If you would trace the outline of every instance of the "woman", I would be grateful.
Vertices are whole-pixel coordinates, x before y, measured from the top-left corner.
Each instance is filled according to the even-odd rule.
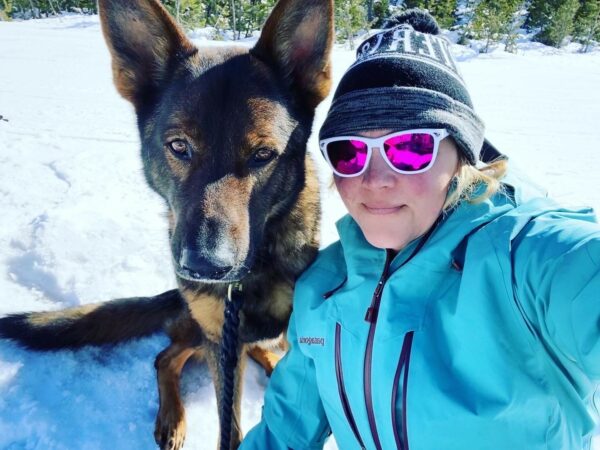
[[[469,94],[435,22],[426,13],[411,11],[396,18],[391,28],[373,36],[359,46],[357,62],[343,76],[320,134],[322,152],[333,169],[335,184],[350,214],[338,222],[340,241],[325,249],[298,282],[288,336],[291,348],[276,368],[266,393],[262,421],[246,436],[241,449],[319,449],[332,431],[340,449],[588,449],[595,424],[587,409],[600,376],[600,229],[591,210],[567,211],[544,197],[528,194],[524,185],[503,178],[507,163],[501,158],[479,169],[494,156],[494,148],[484,140],[483,124],[473,110]]]

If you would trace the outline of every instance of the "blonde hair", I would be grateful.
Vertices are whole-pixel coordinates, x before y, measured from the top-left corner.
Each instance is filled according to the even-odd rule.
[[[508,161],[505,159],[498,159],[483,167],[479,168],[468,163],[459,151],[459,166],[451,184],[448,195],[444,204],[443,209],[445,211],[455,206],[462,201],[466,201],[475,204],[480,203],[488,199],[498,192],[502,190],[502,185],[500,180],[504,177],[508,169]]]

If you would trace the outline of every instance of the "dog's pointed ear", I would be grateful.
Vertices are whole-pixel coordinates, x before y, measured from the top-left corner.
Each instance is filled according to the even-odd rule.
[[[330,56],[334,33],[333,20],[333,0],[279,0],[265,24],[258,41],[252,52],[261,59],[275,66],[287,82],[291,83],[302,99],[313,109],[328,95],[331,85],[331,67]]]
[[[99,13],[103,32],[112,57],[113,79],[118,92],[137,107],[143,103],[145,96],[152,94],[168,76],[177,61],[185,58],[196,51],[195,47],[161,4],[156,0],[99,0]]]

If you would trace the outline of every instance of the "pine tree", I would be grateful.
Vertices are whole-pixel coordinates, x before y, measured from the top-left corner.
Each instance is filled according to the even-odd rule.
[[[515,2],[516,6],[516,10],[513,12],[511,20],[509,21],[505,30],[505,51],[512,53],[516,53],[517,47],[518,30],[522,27],[525,20],[526,14],[526,9],[527,3],[522,1]]]
[[[486,39],[486,44],[482,52],[487,53],[492,43],[497,42],[505,38],[507,39],[507,50],[514,50],[514,34],[516,17],[521,7],[522,0],[482,0],[475,8],[475,12],[472,27],[475,37]]]
[[[374,19],[373,13],[374,11],[374,0],[366,0],[367,6],[367,20],[370,24]]]
[[[457,29],[459,33],[458,44],[463,45],[467,45],[470,38],[474,37],[473,26],[473,22],[475,15],[475,11],[477,4],[482,0],[465,0],[459,3],[457,9],[455,10],[454,17],[455,29]]]
[[[554,12],[563,1],[564,0],[531,0],[528,9],[528,16],[524,26],[529,30],[540,29],[544,27],[549,23]]]
[[[232,32],[233,30],[234,40],[235,38],[235,32],[238,31],[238,23],[237,19],[238,15],[236,13],[237,4],[236,0],[229,0],[230,21],[230,25]],[[238,40],[239,38],[239,33],[238,35]]]
[[[268,16],[274,5],[277,0],[243,0],[241,3],[241,7],[239,13],[239,24],[238,29],[244,32],[246,38],[251,36],[252,32],[260,29]]]
[[[0,21],[6,21],[10,20],[10,15],[12,11],[12,1],[8,0],[1,0],[0,3]]]
[[[338,40],[349,42],[351,48],[354,49],[354,41],[353,39],[356,32],[367,27],[367,13],[363,0],[335,0],[335,21]]]
[[[207,26],[214,26],[220,13],[220,6],[218,0],[205,0],[202,2],[204,7],[203,16],[203,20],[200,22]]]
[[[0,0],[0,21],[6,21],[10,20],[10,15],[12,11],[12,0]]]
[[[526,24],[529,28],[540,28],[539,32],[535,37],[536,40],[547,45],[551,45],[558,48],[562,45],[566,37],[573,31],[574,25],[574,19],[579,7],[579,0],[552,0],[548,1],[536,0],[532,0],[529,9],[529,17]]]
[[[206,25],[204,18],[204,6],[202,0],[161,0],[169,12],[172,14],[176,21],[186,28],[190,28],[201,27]]]
[[[373,18],[371,22],[373,28],[381,28],[383,24],[390,14],[390,4],[389,0],[376,0],[373,6]]]
[[[600,40],[600,0],[580,0],[580,7],[574,19],[574,32],[575,36],[582,45],[582,52],[586,52],[589,50],[592,40]]]

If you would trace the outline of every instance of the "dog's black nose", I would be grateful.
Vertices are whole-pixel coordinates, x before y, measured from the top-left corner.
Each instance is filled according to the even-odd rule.
[[[227,267],[217,266],[199,252],[188,248],[184,248],[181,253],[179,264],[182,270],[186,272],[187,275],[195,279],[202,279],[217,280],[222,278],[233,268]]]

